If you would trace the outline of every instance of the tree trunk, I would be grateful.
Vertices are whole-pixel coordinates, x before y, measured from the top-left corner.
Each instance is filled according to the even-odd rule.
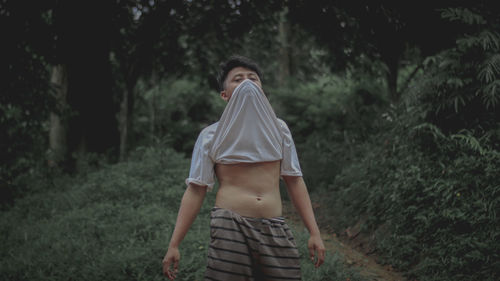
[[[399,69],[400,59],[404,51],[404,42],[396,40],[393,41],[387,38],[379,45],[381,60],[387,67],[386,72],[386,77],[387,87],[389,98],[391,102],[397,104],[400,99],[400,94],[397,83],[398,81],[398,73]],[[392,36],[396,38],[396,35]]]
[[[126,89],[123,93],[120,109],[119,118],[120,144],[119,157],[120,161],[126,160],[127,153],[129,144],[130,134],[132,131],[132,122],[134,99],[134,93],[135,83],[127,83]]]
[[[55,90],[55,95],[58,112],[50,112],[50,119],[49,142],[50,153],[48,157],[48,163],[50,167],[60,166],[66,159],[67,151],[67,142],[66,138],[67,130],[67,123],[64,117],[61,116],[64,111],[67,107],[66,97],[68,88],[67,71],[66,67],[63,65],[57,65],[52,67],[51,83]]]
[[[393,58],[387,61],[386,60],[387,69],[386,78],[389,95],[391,102],[396,103],[398,103],[400,98],[400,93],[399,93],[397,88],[398,72],[399,61],[397,58]]]
[[[160,82],[156,71],[153,70],[150,81],[151,96],[149,100],[149,112],[150,118],[149,127],[150,133],[149,137],[152,144],[154,140],[156,132],[156,120],[157,106],[156,108],[157,102],[157,98],[159,95],[161,90],[160,89],[161,82]]]
[[[116,120],[117,106],[113,100],[111,64],[109,59],[110,49],[111,20],[109,17],[111,5],[103,2],[97,10],[91,2],[74,2],[62,1],[55,10],[55,28],[59,38],[57,42],[58,55],[57,60],[63,62],[66,68],[67,78],[67,96],[66,100],[71,114],[67,119],[67,130],[66,139],[68,156],[77,156],[72,160],[85,159],[84,155],[89,152],[99,154],[104,154],[114,160],[116,158],[119,144],[118,126]],[[77,160],[70,164],[77,164]],[[91,19],[87,16],[91,14]]]
[[[128,125],[128,91],[126,88],[122,96],[122,100],[120,105],[119,120],[120,143],[119,158],[122,162],[125,158],[127,145]]]
[[[290,45],[289,41],[290,31],[290,24],[286,16],[288,11],[286,9],[280,13],[279,32],[279,40],[280,44],[279,55],[279,70],[277,80],[279,86],[284,86],[290,75]]]

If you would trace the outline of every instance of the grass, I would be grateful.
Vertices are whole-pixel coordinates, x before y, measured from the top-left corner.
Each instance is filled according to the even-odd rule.
[[[307,242],[309,238],[309,234],[305,228],[300,226],[291,224],[292,231],[297,242],[297,243],[301,257],[301,271],[303,280],[311,281],[334,280],[343,281],[348,280],[352,281],[363,280],[359,273],[352,268],[345,266],[345,260],[342,254],[338,253],[339,252],[333,253],[327,252],[324,264],[316,269],[308,258],[309,254],[308,253]]]
[[[48,186],[35,193],[20,199],[10,208],[0,214],[1,246],[3,255],[0,261],[0,280],[167,280],[162,274],[161,261],[167,249],[169,238],[173,230],[180,200],[185,188],[183,181],[188,171],[189,161],[170,150],[147,148],[137,151],[129,162],[106,166],[77,176],[58,179],[58,186]],[[207,245],[209,238],[209,212],[214,203],[215,193],[211,192],[207,197],[199,215],[181,245],[181,270],[177,280],[201,280],[205,269]],[[317,271],[307,259],[307,233],[299,228],[295,228],[303,260],[303,275],[305,280],[357,280],[349,269],[343,269],[341,256],[336,255],[327,256],[327,262]]]

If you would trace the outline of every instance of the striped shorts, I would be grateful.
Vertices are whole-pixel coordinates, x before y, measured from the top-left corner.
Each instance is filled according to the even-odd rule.
[[[211,235],[211,242],[208,250],[207,265],[205,273],[205,280],[257,281],[266,280],[301,280],[300,263],[299,253],[290,229],[282,217],[268,218],[254,218],[241,216],[236,213],[226,209],[214,207],[211,213],[210,229]]]

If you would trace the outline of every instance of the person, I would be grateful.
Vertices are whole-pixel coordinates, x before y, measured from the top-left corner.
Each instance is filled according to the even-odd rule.
[[[198,214],[207,191],[212,189],[216,177],[219,183],[215,204],[211,212],[210,228],[211,240],[208,250],[205,280],[265,280],[280,279],[301,280],[299,255],[294,238],[282,215],[282,205],[279,188],[280,176],[286,184],[288,194],[310,235],[308,242],[309,256],[315,267],[319,267],[325,260],[325,248],[316,222],[308,192],[302,176],[292,136],[285,122],[276,117],[262,89],[261,72],[256,63],[245,57],[232,55],[221,67],[219,78],[220,96],[228,103],[219,121],[202,130],[194,147],[189,178],[186,179],[187,188],[182,198],[174,230],[163,263],[163,273],[172,281],[178,272],[180,258],[179,245]]]

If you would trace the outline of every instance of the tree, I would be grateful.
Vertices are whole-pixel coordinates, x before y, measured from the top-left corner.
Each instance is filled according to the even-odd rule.
[[[154,76],[161,76],[177,72],[181,73],[184,54],[177,40],[181,34],[182,20],[185,14],[183,1],[130,1],[124,5],[116,1],[113,7],[114,15],[113,20],[112,47],[111,51],[115,77],[117,78],[116,87],[119,92],[120,107],[119,120],[120,139],[119,150],[120,159],[125,159],[130,143],[133,123],[134,107],[136,96],[135,89],[139,79]]]
[[[451,28],[441,20],[439,8],[447,7],[450,3],[441,2],[423,3],[402,3],[379,1],[344,2],[338,1],[323,1],[307,2],[298,0],[290,2],[290,19],[301,25],[314,34],[319,41],[330,49],[332,56],[330,61],[333,70],[343,69],[349,64],[359,64],[359,58],[364,56],[370,59],[370,63],[374,61],[380,61],[384,67],[389,96],[393,102],[398,102],[404,89],[398,88],[398,73],[403,61],[408,61],[416,65],[414,74],[421,67],[422,57],[432,54],[452,44],[454,36],[458,31]],[[422,56],[414,57],[415,51],[408,56],[408,51],[416,48],[421,51]],[[410,75],[410,79],[414,76]]]
[[[26,187],[15,180],[18,176],[28,174],[37,166],[45,163],[41,161],[46,153],[47,141],[45,123],[49,113],[54,104],[50,94],[49,82],[50,76],[47,70],[50,51],[52,47],[50,36],[53,32],[49,20],[50,1],[38,1],[30,5],[30,9],[26,10],[26,1],[3,1],[0,5],[0,32],[2,36],[2,52],[0,52],[0,159],[2,159],[0,166],[0,190],[2,203],[9,200],[14,196],[24,191]]]
[[[119,88],[124,92],[121,98],[120,123],[121,140],[120,145],[120,158],[124,158],[131,138],[134,103],[136,98],[135,88],[139,79],[152,80],[151,86],[161,80],[167,78],[178,77],[186,74],[193,75],[200,75],[215,88],[214,70],[220,61],[241,48],[243,44],[242,39],[254,24],[269,21],[273,12],[282,6],[276,1],[229,1],[225,2],[215,1],[132,1],[124,5],[116,5],[117,15],[115,19],[113,52],[116,72],[120,78]]]
[[[60,117],[66,120],[67,150],[70,158],[75,152],[81,156],[88,152],[97,153],[110,153],[110,156],[116,155],[116,148],[118,144],[118,133],[115,116],[117,109],[113,100],[111,67],[109,59],[110,45],[111,21],[109,16],[112,6],[108,3],[100,3],[95,7],[92,2],[72,3],[62,1],[57,3],[53,10],[54,24],[56,35],[54,39],[55,47],[52,63],[60,66],[67,71],[67,90],[66,101],[71,113]]]

